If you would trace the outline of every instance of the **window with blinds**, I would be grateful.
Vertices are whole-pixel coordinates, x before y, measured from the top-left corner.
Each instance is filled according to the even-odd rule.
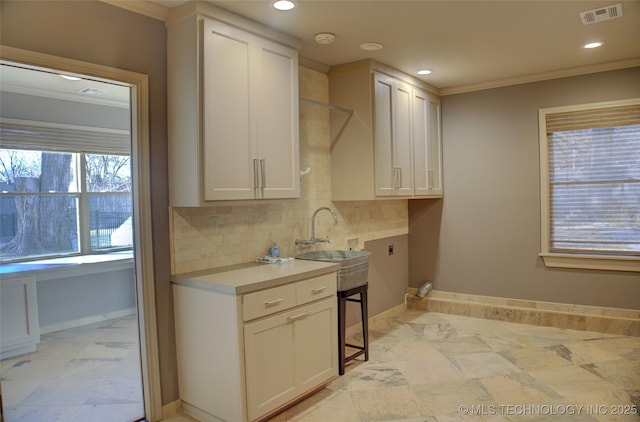
[[[546,186],[542,186],[543,198],[543,217],[547,219],[547,233],[543,233],[544,249],[551,253],[562,253],[640,256],[640,100],[580,107],[576,110],[562,111],[555,109],[541,110],[541,130],[544,123],[546,145],[541,145],[541,159],[546,159],[546,175],[542,179]]]
[[[129,131],[97,128],[0,118],[0,262],[18,262],[74,255],[102,253],[131,249],[133,244],[133,217],[131,155],[131,137]]]

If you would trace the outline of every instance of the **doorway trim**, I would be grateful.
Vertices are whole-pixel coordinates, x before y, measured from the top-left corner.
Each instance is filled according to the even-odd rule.
[[[26,65],[75,73],[111,81],[121,82],[131,86],[132,137],[133,173],[134,237],[135,271],[141,356],[142,381],[146,419],[152,421],[160,420],[162,416],[161,387],[159,363],[153,259],[153,248],[151,208],[149,132],[149,91],[147,75],[96,64],[0,45],[0,59]]]

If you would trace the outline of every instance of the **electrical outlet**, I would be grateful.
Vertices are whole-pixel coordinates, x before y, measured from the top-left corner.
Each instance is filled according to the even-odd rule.
[[[348,242],[348,250],[352,251],[356,251],[359,250],[359,239],[357,238],[353,238],[355,239],[349,239]]]
[[[210,229],[211,233],[217,233],[219,230],[219,216],[211,216],[209,217]]]
[[[388,246],[388,255],[391,256],[394,254],[394,245],[392,244]]]

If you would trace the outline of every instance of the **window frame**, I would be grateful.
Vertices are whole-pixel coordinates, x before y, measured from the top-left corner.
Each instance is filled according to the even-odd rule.
[[[640,104],[640,98],[547,108],[539,109],[539,119],[540,191],[541,219],[540,223],[541,233],[541,251],[539,255],[542,259],[545,267],[596,270],[640,272],[640,256],[627,255],[574,253],[569,252],[561,253],[551,251],[551,227],[549,161],[549,141],[547,135],[546,118],[547,114],[581,111]]]
[[[131,150],[133,174],[134,228],[134,245],[133,254],[135,258],[134,270],[138,303],[138,317],[140,321],[140,330],[143,390],[145,411],[148,420],[162,420],[163,413],[159,364],[155,281],[154,272],[154,249],[152,219],[150,150],[149,76],[145,74],[19,49],[3,45],[0,51],[0,63],[11,63],[26,67],[53,69],[115,81],[125,84],[131,88]]]
[[[79,231],[80,255],[87,255],[106,254],[116,252],[129,251],[133,249],[133,231],[132,234],[132,242],[131,246],[112,247],[107,249],[92,249],[90,220],[91,208],[89,204],[91,196],[110,195],[115,195],[130,196],[133,202],[133,179],[131,177],[129,191],[113,191],[101,192],[89,191],[87,183],[87,155],[116,155],[127,156],[123,154],[107,153],[88,151],[78,153],[79,170],[78,174],[80,175],[78,197]],[[131,152],[128,156],[130,161],[133,159]],[[130,171],[132,174],[133,170],[130,164]]]
[[[90,255],[99,255],[133,250],[133,245],[126,247],[114,247],[107,249],[103,249],[93,250],[91,244],[89,195],[111,194],[132,196],[134,192],[88,192],[86,180],[87,175],[86,168],[86,154],[115,155],[125,155],[111,153],[88,151],[79,152],[69,151],[51,151],[53,152],[75,154],[75,172],[78,179],[75,191],[50,193],[46,192],[2,192],[0,195],[5,196],[70,196],[76,198],[77,216],[76,214],[78,231],[77,236],[78,247],[76,251],[53,253],[46,255],[37,255],[22,257],[1,257],[2,263],[18,263],[70,257],[74,257]],[[27,149],[31,151],[49,151],[49,149]],[[2,145],[2,149],[16,149]],[[129,154],[130,160],[133,155]]]

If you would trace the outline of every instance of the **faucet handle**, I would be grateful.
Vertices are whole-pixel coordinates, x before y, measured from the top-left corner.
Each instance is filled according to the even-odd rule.
[[[321,241],[319,240],[313,240],[315,239],[308,240],[304,240],[296,239],[293,243],[297,246],[309,246],[314,244],[318,241]]]

